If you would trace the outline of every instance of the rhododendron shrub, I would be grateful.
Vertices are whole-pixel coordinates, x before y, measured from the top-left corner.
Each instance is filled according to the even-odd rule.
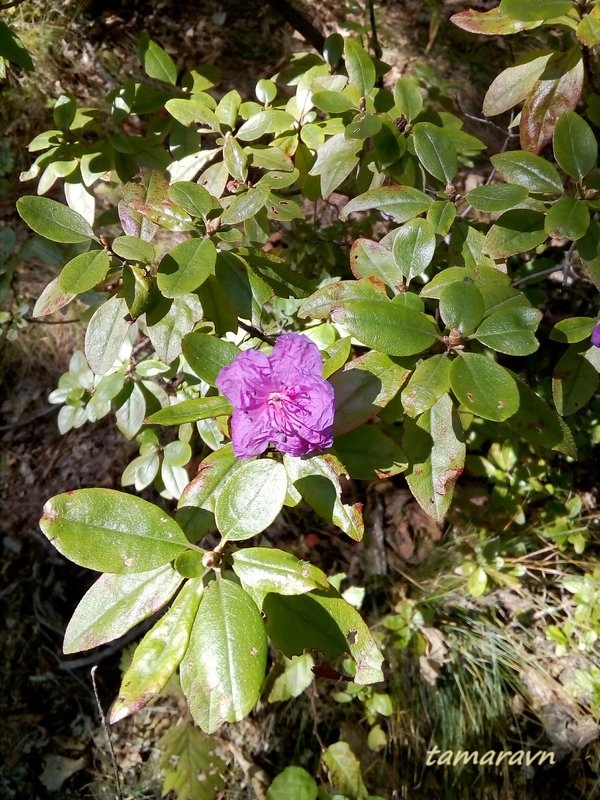
[[[497,10],[457,14],[454,22],[469,32],[498,36],[559,24],[570,49],[530,59],[497,78],[486,97],[486,114],[497,115],[522,104],[520,148],[487,155],[485,146],[412,75],[387,83],[386,68],[355,38],[329,37],[323,54],[299,54],[278,75],[258,82],[254,99],[215,90],[214,70],[200,67],[179,77],[175,63],[156,43],[144,38],[139,47],[149,83],[129,81],[109,95],[106,110],[80,109],[70,94],[55,101],[55,129],[39,135],[29,146],[38,156],[26,177],[38,179],[38,194],[21,197],[18,212],[36,233],[64,246],[65,265],[36,303],[35,315],[55,314],[74,300],[88,308],[85,344],[52,394],[63,433],[113,412],[120,430],[140,448],[123,473],[122,485],[139,491],[153,485],[163,500],[158,505],[121,490],[84,488],[57,495],[45,507],[40,527],[56,549],[76,563],[102,573],[81,601],[66,632],[64,652],[87,650],[117,638],[165,606],[167,610],[145,634],[135,653],[110,716],[115,722],[156,697],[176,670],[195,721],[208,733],[249,713],[259,699],[271,648],[290,657],[312,651],[332,666],[349,657],[356,684],[381,682],[383,654],[359,611],[339,593],[323,570],[260,535],[286,518],[283,509],[315,513],[358,543],[365,532],[361,502],[344,502],[341,481],[349,476],[364,498],[363,482],[392,478],[406,485],[422,508],[437,521],[445,520],[467,462],[467,451],[490,432],[534,452],[540,448],[577,457],[567,419],[587,405],[598,385],[598,322],[593,316],[567,317],[547,330],[530,285],[545,278],[553,252],[568,254],[556,266],[591,297],[600,284],[600,240],[596,127],[600,105],[586,70],[585,50],[598,44],[589,4],[542,2],[520,20],[519,4],[504,0]],[[321,228],[312,217],[321,200],[333,198],[340,220]],[[465,176],[475,163],[490,180],[465,192]],[[111,214],[96,212],[99,182],[116,207]],[[62,180],[66,204],[42,196]]]

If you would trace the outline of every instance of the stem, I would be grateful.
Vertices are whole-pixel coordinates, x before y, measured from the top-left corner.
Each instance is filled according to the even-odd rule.
[[[369,13],[371,32],[371,42],[374,55],[379,61],[382,57],[382,49],[378,39],[375,11],[373,0],[368,0]]]
[[[325,38],[321,32],[301,13],[286,0],[267,0],[268,4],[292,27],[303,36],[310,45],[321,54],[324,50]]]
[[[251,325],[240,320],[238,320],[238,325],[244,330],[249,333],[253,336],[260,339],[266,343],[272,346],[276,343],[273,338],[268,336],[257,328]]]

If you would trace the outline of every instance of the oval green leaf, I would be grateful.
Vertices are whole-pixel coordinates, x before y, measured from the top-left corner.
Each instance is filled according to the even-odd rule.
[[[183,579],[169,564],[150,571],[125,575],[103,574],[86,593],[78,605],[65,631],[63,650],[67,654],[88,650],[119,638],[137,624],[153,614],[169,601]]]
[[[426,220],[421,218],[410,220],[397,230],[393,244],[392,252],[396,264],[408,282],[413,278],[423,273],[432,261],[435,252],[436,242],[435,230],[432,224]]]
[[[91,290],[103,280],[109,270],[110,262],[107,252],[103,250],[92,250],[74,257],[64,267],[59,275],[58,284],[62,291],[75,295]]]
[[[324,573],[319,569],[308,562],[302,560],[291,554],[278,549],[262,547],[241,549],[232,555],[233,569],[245,587],[256,589],[264,593],[273,592],[286,595],[292,595],[301,594],[317,588],[329,588],[329,583]]]
[[[188,646],[192,627],[198,610],[203,591],[202,581],[187,581],[171,607],[143,638],[136,648],[130,665],[124,674],[118,696],[111,708],[108,718],[109,723],[113,724],[142,709],[147,703],[158,695],[175,672],[181,661]]]
[[[78,565],[101,572],[125,573],[152,570],[172,560],[187,547],[187,540],[177,523],[158,507],[140,498],[110,489],[80,489],[55,496],[45,504],[40,526],[44,533],[58,551]]]
[[[331,317],[334,322],[342,324],[348,332],[366,346],[383,353],[395,356],[404,356],[416,354],[424,351],[436,341],[438,333],[434,323],[422,313],[405,306],[382,301],[361,300],[348,302],[333,310]]]
[[[482,354],[463,353],[452,362],[450,372],[451,388],[461,404],[475,415],[494,421],[502,421],[510,417],[517,411],[519,404],[519,395],[515,379],[502,367]]]
[[[257,702],[264,677],[267,653],[267,645],[264,627],[259,611],[250,596],[238,585],[227,579],[218,579],[209,583],[205,590],[180,669],[181,685],[195,722],[207,733],[213,733],[225,722],[234,722],[243,719]]]
[[[282,464],[270,459],[261,459],[246,462],[229,477],[218,496],[215,508],[215,515],[218,528],[225,540],[245,540],[260,533],[273,523],[282,508],[287,492],[287,474]]]
[[[16,204],[17,210],[21,217],[32,230],[44,237],[53,241],[63,243],[76,243],[95,238],[93,230],[89,224],[80,214],[63,204],[45,197],[25,196],[18,199]]]

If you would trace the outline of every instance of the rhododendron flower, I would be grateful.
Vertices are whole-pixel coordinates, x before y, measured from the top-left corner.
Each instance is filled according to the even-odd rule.
[[[597,347],[600,347],[600,322],[594,326],[591,336],[591,344]]]
[[[216,382],[218,388],[234,407],[232,419],[232,445],[237,458],[246,458],[262,454],[271,442],[279,451],[298,456],[331,447],[333,442],[334,394],[333,387],[322,376],[322,359],[318,346],[305,336],[292,333],[279,336],[271,355],[250,348],[239,354],[230,365],[221,369]]]

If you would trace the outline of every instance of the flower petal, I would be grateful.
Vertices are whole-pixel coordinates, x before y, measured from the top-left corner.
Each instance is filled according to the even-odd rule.
[[[253,409],[263,404],[265,396],[270,390],[272,381],[271,376],[271,368],[268,357],[260,351],[249,349],[237,355],[231,364],[221,369],[217,378],[216,385],[221,392],[236,409]]]
[[[306,336],[299,334],[290,333],[279,336],[269,359],[274,375],[282,385],[290,386],[298,381],[300,376],[311,375],[321,377],[323,363],[321,354],[317,345]]]
[[[259,455],[265,451],[273,437],[265,407],[253,411],[235,410],[232,416],[231,428],[232,432],[232,442],[234,453],[237,458],[247,458]]]

